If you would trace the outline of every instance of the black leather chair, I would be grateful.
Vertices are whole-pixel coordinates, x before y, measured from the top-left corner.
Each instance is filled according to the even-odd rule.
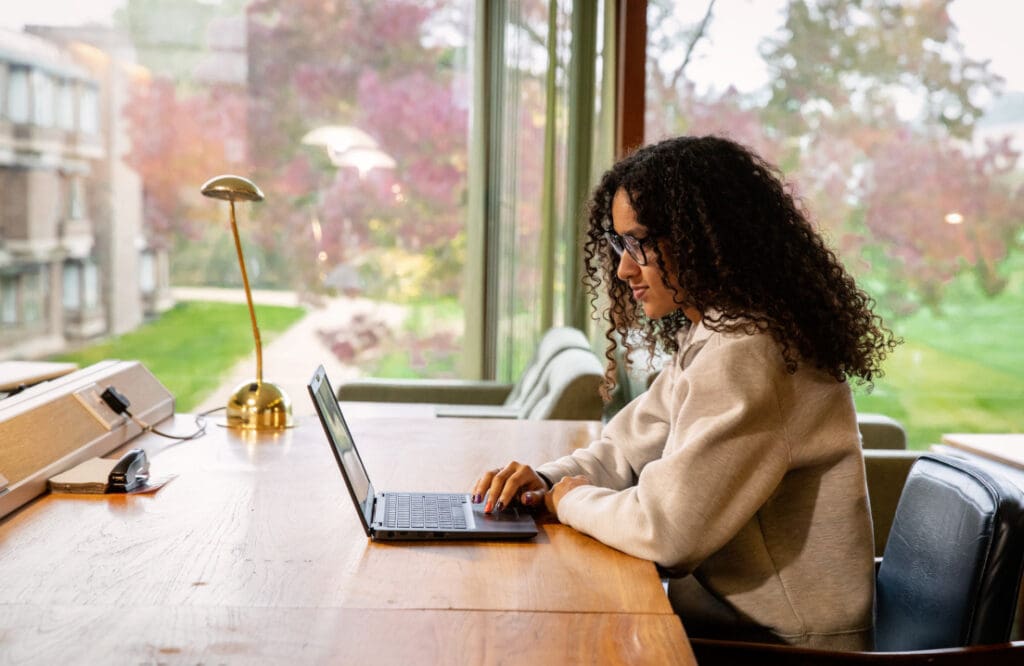
[[[993,468],[950,456],[925,454],[914,463],[903,490],[876,579],[875,652],[836,652],[732,641],[695,639],[691,640],[699,664],[808,664],[835,663],[1024,664],[1024,642],[1009,643],[1024,564],[1024,492]]]

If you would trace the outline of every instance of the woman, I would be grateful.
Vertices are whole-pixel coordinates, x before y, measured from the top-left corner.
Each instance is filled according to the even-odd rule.
[[[625,341],[627,357],[638,330],[649,353],[661,348],[674,354],[647,392],[622,409],[590,446],[535,469],[517,462],[484,474],[473,487],[474,502],[486,501],[485,511],[499,511],[513,502],[546,507],[562,522],[629,554],[654,561],[672,574],[668,592],[690,635],[747,638],[834,649],[868,649],[871,644],[873,593],[873,539],[859,435],[849,379],[868,384],[881,374],[881,362],[898,342],[871,310],[872,304],[818,235],[771,166],[744,147],[722,137],[679,137],[640,149],[607,172],[592,197],[585,250],[588,288],[594,296],[603,281],[609,297],[606,390],[614,385],[616,340]]]

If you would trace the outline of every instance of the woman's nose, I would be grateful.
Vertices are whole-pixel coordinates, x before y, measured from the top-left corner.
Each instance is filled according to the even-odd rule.
[[[639,264],[630,256],[628,252],[623,252],[620,257],[616,273],[619,278],[624,281],[628,280],[628,277],[636,274],[639,269]]]

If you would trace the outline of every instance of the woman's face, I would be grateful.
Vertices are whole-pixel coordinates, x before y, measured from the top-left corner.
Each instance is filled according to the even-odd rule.
[[[654,248],[647,242],[643,246],[647,260],[646,265],[641,265],[627,252],[622,252],[616,273],[618,277],[630,287],[634,300],[640,302],[647,317],[651,319],[659,319],[677,310],[683,309],[685,315],[696,324],[700,321],[700,313],[691,307],[683,308],[682,300],[686,297],[673,274],[668,276],[669,284],[676,288],[675,293],[666,283],[657,264]],[[612,204],[612,219],[614,232],[622,237],[631,236],[640,242],[649,236],[646,227],[638,223],[636,216],[625,190],[620,188],[615,195]],[[668,269],[673,269],[669,256],[665,256]]]

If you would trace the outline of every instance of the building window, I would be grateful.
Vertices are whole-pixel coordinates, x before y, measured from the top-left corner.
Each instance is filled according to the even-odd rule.
[[[156,266],[155,255],[152,250],[146,250],[141,253],[139,267],[139,281],[141,293],[145,295],[152,295],[156,290]]]
[[[62,302],[65,310],[73,311],[77,311],[81,309],[82,300],[81,296],[82,276],[82,266],[80,262],[76,261],[66,261],[63,267],[63,279]]]
[[[33,120],[36,125],[43,127],[52,127],[55,123],[55,89],[53,80],[47,73],[35,69],[32,73],[33,111]]]
[[[58,85],[57,104],[57,119],[58,125],[62,130],[71,131],[75,130],[75,116],[74,99],[75,85],[73,81],[65,80]]]
[[[83,290],[84,304],[86,309],[95,309],[99,304],[99,282],[97,266],[91,258],[84,263],[83,272]]]
[[[79,100],[79,122],[78,127],[81,132],[89,134],[97,134],[99,131],[99,121],[98,94],[96,88],[89,86],[85,86],[82,90]]]
[[[68,218],[74,220],[85,218],[84,191],[83,182],[81,178],[76,176],[71,176],[68,181],[68,189],[67,212]]]
[[[45,317],[48,288],[47,274],[39,266],[22,274],[21,278],[22,286],[24,323],[31,324],[43,321]]]
[[[29,69],[22,66],[12,66],[9,71],[7,88],[8,94],[8,119],[14,123],[27,123],[30,119],[29,92]]]
[[[18,275],[5,275],[0,278],[0,322],[6,326],[13,326],[17,325],[19,321],[18,310]]]

